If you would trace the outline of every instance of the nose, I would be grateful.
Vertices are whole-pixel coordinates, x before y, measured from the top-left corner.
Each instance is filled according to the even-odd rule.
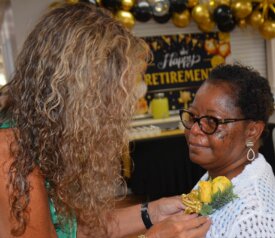
[[[196,135],[197,134],[203,134],[203,133],[200,127],[199,122],[200,121],[196,121],[193,125],[190,130],[190,135],[191,133]]]

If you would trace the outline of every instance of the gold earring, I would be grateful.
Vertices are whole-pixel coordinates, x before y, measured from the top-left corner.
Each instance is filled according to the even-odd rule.
[[[246,142],[246,147],[249,148],[247,152],[247,160],[249,161],[253,161],[255,158],[255,153],[253,149],[252,148],[254,145],[253,141],[249,140]]]

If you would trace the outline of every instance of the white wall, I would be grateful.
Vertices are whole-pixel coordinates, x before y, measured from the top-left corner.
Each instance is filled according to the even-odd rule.
[[[53,1],[54,0],[11,0],[11,5],[13,10],[15,29],[15,33],[17,48],[17,52],[21,49],[22,45],[28,34],[32,29],[32,28],[41,15],[46,11],[48,7]]]

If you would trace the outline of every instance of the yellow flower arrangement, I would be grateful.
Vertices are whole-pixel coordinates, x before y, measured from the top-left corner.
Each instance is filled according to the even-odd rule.
[[[212,199],[212,185],[211,181],[200,181],[198,185],[199,187],[198,192],[199,190],[199,198],[202,203],[211,203]]]
[[[207,181],[199,181],[197,190],[193,190],[187,194],[182,194],[182,202],[186,207],[185,212],[186,214],[197,213],[203,215],[210,215],[216,210],[220,208],[237,197],[233,191],[233,186],[230,180],[224,176],[219,176],[214,179]]]

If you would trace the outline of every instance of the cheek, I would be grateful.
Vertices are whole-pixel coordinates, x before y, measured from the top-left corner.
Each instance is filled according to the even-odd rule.
[[[212,136],[212,140],[210,141],[211,145],[214,151],[214,153],[228,153],[228,150],[232,150],[232,143],[234,140],[234,133],[233,133],[228,130],[217,130]]]
[[[227,125],[220,125],[217,130],[213,135],[213,139],[214,137],[217,141],[225,143],[229,143],[232,139],[236,133],[236,129],[234,127],[232,128],[230,124],[225,124]]]
[[[226,138],[227,136],[228,138],[228,132],[224,131],[218,131],[216,132],[215,132],[213,136],[218,140],[220,141],[224,141]]]

